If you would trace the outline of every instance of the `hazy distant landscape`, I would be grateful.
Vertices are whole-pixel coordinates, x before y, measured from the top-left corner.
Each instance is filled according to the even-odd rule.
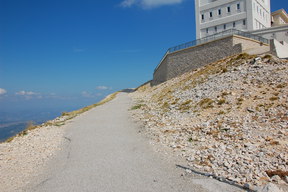
[[[32,122],[31,121],[35,124],[40,124],[49,120],[51,120],[59,116],[61,116],[62,112],[67,112],[72,111],[93,103],[92,101],[88,102],[83,102],[83,104],[76,104],[72,106],[52,106],[51,108],[35,109],[10,110],[10,111],[1,109],[0,114],[0,142],[5,140],[10,137],[13,136],[22,131],[26,128],[28,122]]]

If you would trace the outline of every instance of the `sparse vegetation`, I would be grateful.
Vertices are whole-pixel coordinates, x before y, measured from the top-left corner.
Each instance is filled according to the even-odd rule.
[[[246,53],[242,53],[238,55],[235,60],[246,59],[250,58],[250,55]]]
[[[287,83],[281,83],[283,84],[279,84],[275,87],[278,88],[283,88],[287,86]]]
[[[176,105],[180,99],[178,98],[174,99],[174,101],[170,104],[175,105]]]
[[[274,101],[279,99],[279,97],[275,96],[269,98],[270,101]]]
[[[132,105],[131,110],[141,109],[140,108],[144,105],[142,104],[138,104],[133,106]]]
[[[229,93],[224,91],[223,93],[222,91],[222,95],[221,93],[222,97],[229,95]]]
[[[222,105],[222,104],[226,103],[226,100],[223,98],[221,99],[217,102],[218,105]]]
[[[36,123],[33,121],[28,121],[26,126],[26,130],[31,130],[35,128],[36,128]]]
[[[267,54],[267,55],[264,56],[263,59],[271,59],[272,57],[272,56]]]
[[[214,101],[212,99],[208,98],[205,98],[201,100],[198,104],[199,106],[205,109],[211,108],[215,107],[213,105]]]
[[[190,104],[192,101],[193,100],[188,100],[179,105],[178,109],[183,112],[189,110],[191,108]]]
[[[69,116],[68,119],[70,119],[76,117],[78,115],[88,111],[91,110],[91,109],[104,104],[114,99],[119,92],[116,92],[114,93],[110,95],[109,95],[101,101],[95,104],[88,106],[85,107],[78,110],[77,110],[70,112],[64,112],[64,116]]]
[[[226,68],[222,68],[222,73],[224,73],[228,72],[228,69]]]
[[[244,100],[242,97],[241,98],[237,98],[237,103],[235,104],[239,105],[243,105],[242,104]]]
[[[270,143],[270,145],[279,145],[280,144],[279,141],[271,140]]]
[[[161,108],[163,108],[161,109],[165,111],[163,112],[167,112],[168,111],[170,106],[168,102],[164,102]]]
[[[278,96],[279,94],[279,92],[274,92],[273,95]]]
[[[218,115],[222,115],[226,113],[222,110],[218,112]]]

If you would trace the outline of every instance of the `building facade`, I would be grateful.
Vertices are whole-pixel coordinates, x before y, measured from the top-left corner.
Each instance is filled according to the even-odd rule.
[[[274,12],[270,15],[272,15],[272,27],[278,26],[282,26],[288,24],[288,16],[287,12],[283,9],[279,9],[281,10],[278,10]]]
[[[245,31],[251,31],[271,27],[271,21],[270,0],[195,0],[196,27],[196,35],[198,39],[229,29],[235,29]]]

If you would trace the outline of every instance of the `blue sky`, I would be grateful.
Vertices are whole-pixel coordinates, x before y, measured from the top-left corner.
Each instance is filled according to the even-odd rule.
[[[0,0],[0,110],[16,109],[28,107],[32,108],[77,105],[87,105],[99,100],[109,93],[122,89],[137,86],[152,78],[153,71],[165,52],[169,47],[195,39],[194,0],[112,0],[108,1],[84,0]],[[287,1],[272,0],[272,11],[282,8],[287,9]]]

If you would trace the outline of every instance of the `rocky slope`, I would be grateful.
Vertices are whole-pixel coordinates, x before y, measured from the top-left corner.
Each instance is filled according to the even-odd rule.
[[[236,56],[229,57],[173,79],[154,87],[147,84],[137,89],[131,96],[134,100],[135,104],[132,108],[135,118],[144,122],[146,132],[155,142],[168,146],[174,151],[187,159],[187,164],[194,169],[219,176],[243,185],[260,186],[270,182],[284,186],[288,184],[288,81],[288,61],[275,58],[271,55],[255,56],[241,54]]]

